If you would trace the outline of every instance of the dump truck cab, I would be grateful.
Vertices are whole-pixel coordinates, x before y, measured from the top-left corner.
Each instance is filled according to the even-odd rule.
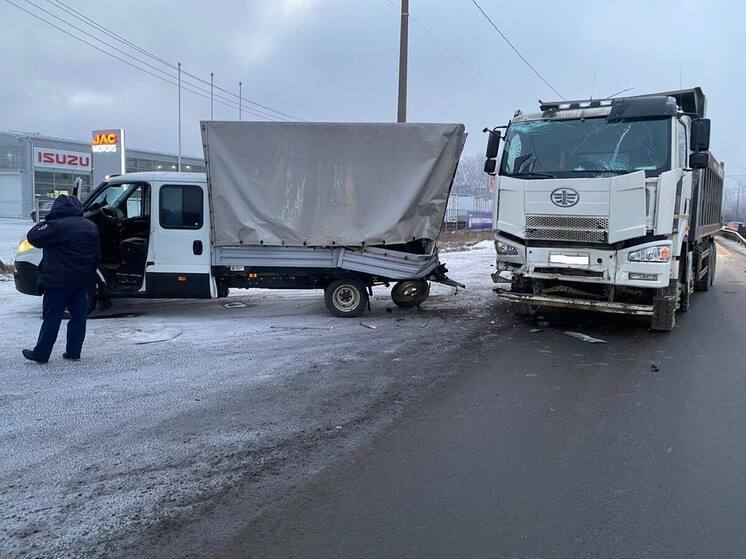
[[[495,205],[497,272],[512,271],[511,291],[499,293],[503,299],[535,306],[571,307],[651,317],[654,329],[673,329],[675,309],[687,307],[690,290],[711,279],[710,256],[715,251],[712,236],[720,226],[723,168],[709,153],[709,120],[705,119],[705,95],[698,89],[618,99],[541,103],[539,113],[527,115],[517,112],[502,134],[499,129],[491,129],[485,171],[496,174]],[[497,143],[504,138],[503,152],[498,162]]]

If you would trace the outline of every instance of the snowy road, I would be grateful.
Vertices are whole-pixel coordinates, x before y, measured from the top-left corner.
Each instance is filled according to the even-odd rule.
[[[489,275],[495,252],[487,242],[480,249],[443,255],[452,277],[468,284],[468,292],[437,286],[421,311],[394,308],[385,289],[377,290],[370,311],[360,321],[331,318],[326,312],[321,292],[241,292],[229,298],[238,308],[224,308],[225,301],[120,301],[89,324],[88,338],[81,363],[63,362],[61,339],[48,366],[23,362],[19,349],[32,346],[40,323],[40,299],[16,294],[11,282],[0,282],[0,320],[5,328],[0,344],[0,439],[4,453],[0,462],[0,556],[135,556],[167,549],[172,537],[202,553],[237,529],[229,519],[244,523],[292,487],[324,469],[334,459],[383,426],[435,383],[450,376],[448,355],[470,339],[495,328],[493,314],[496,303]],[[231,507],[230,515],[214,530],[222,507]]]

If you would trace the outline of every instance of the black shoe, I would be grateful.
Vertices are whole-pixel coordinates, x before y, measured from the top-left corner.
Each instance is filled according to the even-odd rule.
[[[68,353],[63,353],[63,358],[67,360],[74,361],[79,361],[80,359],[80,357],[73,357],[67,354]]]
[[[27,359],[36,362],[40,364],[44,364],[49,362],[47,360],[43,360],[37,357],[33,351],[28,349],[23,349],[22,352],[23,356]]]

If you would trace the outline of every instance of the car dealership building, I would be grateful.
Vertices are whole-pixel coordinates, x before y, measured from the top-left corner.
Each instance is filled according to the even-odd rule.
[[[31,133],[0,130],[0,217],[28,218],[33,210],[61,194],[71,194],[77,178],[81,191],[78,195],[83,198],[108,175],[140,171],[177,171],[178,159],[176,155],[136,149],[126,146],[124,129],[94,130],[89,142],[57,138]],[[182,172],[204,172],[204,162],[202,158],[182,156]]]

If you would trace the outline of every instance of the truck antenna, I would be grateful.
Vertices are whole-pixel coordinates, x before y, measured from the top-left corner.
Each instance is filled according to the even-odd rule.
[[[592,100],[599,67],[600,60],[601,54],[601,50],[599,50],[597,57],[592,84],[591,88],[590,97],[589,99]]]

